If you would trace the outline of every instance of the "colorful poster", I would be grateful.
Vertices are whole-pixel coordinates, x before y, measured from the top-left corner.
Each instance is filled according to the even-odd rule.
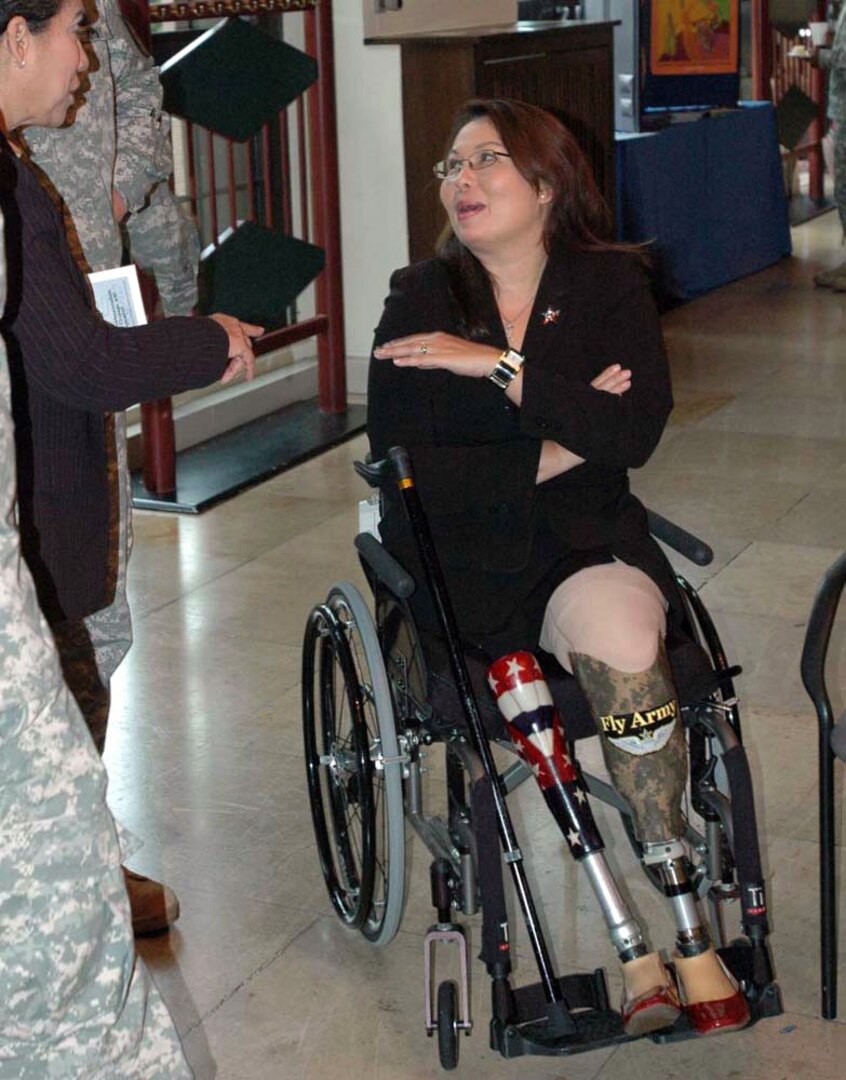
[[[650,70],[653,75],[706,75],[735,74],[738,68],[739,18],[739,0],[652,0],[650,31]]]

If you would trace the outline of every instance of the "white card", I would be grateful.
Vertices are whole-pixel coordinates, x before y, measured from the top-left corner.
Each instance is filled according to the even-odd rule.
[[[106,321],[115,326],[122,327],[132,327],[146,324],[147,320],[141,293],[136,267],[132,264],[122,267],[96,272],[89,274],[97,309]]]

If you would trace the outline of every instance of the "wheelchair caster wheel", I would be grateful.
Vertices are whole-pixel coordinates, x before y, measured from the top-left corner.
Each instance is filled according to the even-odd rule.
[[[441,1067],[446,1071],[452,1071],[457,1067],[459,1055],[459,1032],[457,1020],[457,991],[455,981],[445,981],[439,984],[437,996],[437,1034],[439,1059]]]

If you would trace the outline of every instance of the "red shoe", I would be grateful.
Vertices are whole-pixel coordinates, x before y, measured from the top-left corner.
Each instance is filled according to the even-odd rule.
[[[674,983],[670,982],[663,986],[655,987],[629,1001],[623,1000],[621,1008],[624,1033],[632,1037],[636,1037],[673,1026],[681,1013],[681,1006]]]
[[[685,1008],[692,1025],[698,1035],[703,1036],[742,1029],[749,1023],[751,1015],[747,999],[741,990],[737,989],[733,994],[726,998],[714,1001],[708,1001],[695,1004],[687,1004]]]

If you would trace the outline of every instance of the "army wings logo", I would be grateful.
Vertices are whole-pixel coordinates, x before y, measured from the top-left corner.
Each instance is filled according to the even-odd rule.
[[[615,747],[633,755],[640,756],[656,752],[666,745],[672,733],[678,714],[678,703],[672,699],[660,706],[624,714],[611,714],[600,716],[599,721],[603,733]]]

